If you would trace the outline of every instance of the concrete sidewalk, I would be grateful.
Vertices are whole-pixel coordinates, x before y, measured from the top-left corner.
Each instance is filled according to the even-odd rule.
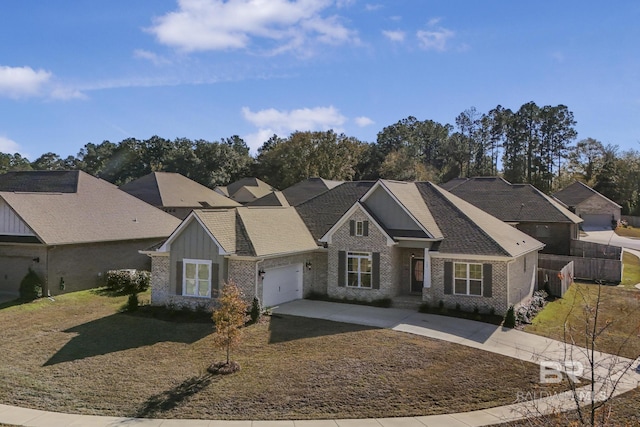
[[[284,314],[358,324],[395,330],[443,340],[535,363],[547,360],[559,362],[570,359],[586,363],[586,352],[578,347],[567,347],[563,343],[519,331],[469,320],[419,313],[412,310],[377,308],[373,307],[304,300],[297,300],[274,309],[274,314]],[[543,414],[574,409],[575,405],[572,394],[567,392],[550,396],[527,396],[536,399],[505,406],[470,412],[416,417],[336,420],[246,421],[142,419],[64,414],[0,405],[0,423],[39,427],[69,427],[73,426],[102,427],[130,426],[153,427],[389,427],[461,427],[490,425],[523,418],[531,414]],[[598,353],[595,358],[602,367],[596,371],[598,389],[605,391],[612,386],[612,381],[619,381],[616,387],[616,396],[640,385],[640,374],[635,370],[639,361],[633,362],[633,369],[623,372],[623,368],[633,361],[609,355]],[[591,389],[587,386],[583,390],[586,394]]]

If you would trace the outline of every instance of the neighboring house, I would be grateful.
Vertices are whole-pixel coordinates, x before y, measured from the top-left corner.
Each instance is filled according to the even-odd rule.
[[[512,184],[499,177],[456,178],[442,185],[443,188],[479,208],[544,243],[545,247],[543,252],[553,254],[570,255],[571,240],[579,238],[579,225],[583,220],[571,212],[564,206],[556,200],[548,196],[529,184]]]
[[[277,190],[259,179],[255,178],[244,178],[225,186],[220,186],[215,188],[216,192],[232,199],[241,204],[246,204],[267,195],[272,192]]]
[[[302,203],[296,207],[248,207],[217,211],[201,210],[192,213],[159,250],[146,253],[152,257],[152,304],[197,305],[211,306],[222,281],[232,280],[242,288],[247,298],[258,297],[265,307],[304,297],[313,292],[335,297],[370,301],[386,298],[396,301],[408,297],[437,304],[441,301],[451,307],[459,304],[462,308],[505,313],[509,305],[516,305],[531,295],[536,285],[537,255],[543,244],[431,183],[409,183],[381,180],[376,182],[345,182]]]
[[[344,183],[344,181],[327,180],[322,178],[312,177],[295,184],[281,191],[276,191],[247,204],[249,206],[297,206],[308,200],[313,198]]]
[[[9,172],[0,176],[0,292],[17,295],[20,283],[30,267],[34,269],[45,282],[45,293],[56,294],[99,286],[105,272],[112,269],[150,269],[149,259],[139,253],[139,250],[163,242],[179,224],[179,220],[120,190],[116,186],[80,171],[29,171],[25,172]]]
[[[184,219],[194,208],[228,208],[241,206],[239,203],[178,173],[160,172],[153,172],[121,186],[120,189],[180,219]]]
[[[620,219],[621,211],[621,206],[606,197],[585,184],[581,182],[577,181],[552,196],[561,202],[577,215],[585,221],[582,225],[583,229],[610,229],[615,227]]]

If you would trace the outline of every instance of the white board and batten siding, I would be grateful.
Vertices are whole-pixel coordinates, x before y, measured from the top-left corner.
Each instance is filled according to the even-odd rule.
[[[22,221],[5,201],[0,198],[0,234],[4,235],[23,236],[35,236],[31,229]]]

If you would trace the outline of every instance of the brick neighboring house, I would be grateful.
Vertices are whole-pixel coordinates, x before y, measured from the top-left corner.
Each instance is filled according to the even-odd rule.
[[[339,298],[352,298],[367,301],[388,297],[396,303],[405,298],[436,303],[441,301],[452,307],[457,304],[468,311],[477,306],[480,310],[504,313],[510,305],[516,305],[531,295],[536,285],[537,253],[545,245],[431,183],[409,183],[381,180],[376,182],[345,182],[302,203],[296,207],[249,207],[215,211],[199,210],[192,213],[158,251],[146,252],[153,258],[152,281],[152,304],[203,305],[210,306],[222,281],[231,279],[242,288],[248,299],[256,296],[267,306],[305,297],[312,291]]]
[[[120,189],[180,219],[184,219],[193,209],[208,208],[228,208],[241,206],[241,204],[178,173],[160,172],[153,172],[121,186]]]
[[[116,186],[80,171],[27,171],[23,172],[9,172],[0,176],[0,292],[14,296],[18,295],[19,285],[30,267],[45,280],[44,292],[52,295],[89,288],[101,285],[103,274],[108,270],[125,268],[150,270],[149,260],[138,251],[161,242],[180,224],[179,220],[120,190]]]
[[[578,216],[584,220],[582,227],[585,229],[610,229],[615,227],[620,219],[621,211],[621,206],[606,197],[582,182],[577,181],[552,196],[559,201]]]
[[[458,178],[445,183],[441,187],[479,208],[544,243],[545,247],[542,252],[551,254],[570,255],[571,239],[579,239],[579,225],[583,220],[556,200],[548,196],[529,184],[512,184],[500,177],[476,177],[474,178]]]

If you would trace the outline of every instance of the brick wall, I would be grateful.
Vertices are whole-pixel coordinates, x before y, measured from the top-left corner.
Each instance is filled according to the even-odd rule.
[[[613,215],[615,220],[620,220],[620,209],[598,195],[594,195],[589,198],[575,207],[576,214],[580,216],[584,215],[595,214],[608,214]]]
[[[467,259],[432,258],[432,278],[431,299],[433,304],[437,304],[442,300],[447,308],[454,308],[456,304],[460,304],[460,308],[467,311],[472,311],[476,305],[483,312],[488,312],[493,308],[497,314],[505,314],[508,308],[507,301],[507,262],[495,261],[479,261],[471,258]],[[492,297],[444,294],[444,266],[446,261],[457,262],[480,263],[492,263]],[[427,297],[423,295],[423,299],[427,299]]]
[[[537,251],[517,258],[509,266],[509,298],[508,305],[513,305],[515,306],[531,297],[537,280],[537,264],[538,256]]]
[[[49,286],[49,291],[53,295],[87,289],[104,285],[104,276],[107,271],[118,269],[127,269],[150,270],[151,264],[149,257],[138,252],[158,242],[157,239],[148,240],[117,242],[103,242],[90,244],[54,246],[48,249],[48,274],[47,279]],[[64,280],[64,289],[60,289],[60,279]]]
[[[186,308],[193,310],[203,309],[204,310],[212,310],[216,300],[209,298],[201,298],[176,295],[175,287],[169,279],[170,275],[170,260],[169,256],[157,256],[152,256],[151,269],[151,304],[157,306],[165,306],[180,309]]]
[[[358,209],[340,228],[335,231],[328,249],[328,260],[327,293],[332,298],[345,298],[369,301],[384,298],[390,298],[397,295],[399,273],[394,266],[394,261],[398,260],[391,247],[387,246],[386,236],[371,222],[369,223],[368,236],[350,236],[349,220],[362,221],[369,221],[368,215]],[[380,289],[368,289],[338,286],[338,251],[380,252]]]
[[[27,273],[30,267],[44,280],[46,280],[46,248],[41,245],[0,245],[0,293],[4,293],[13,296],[19,296],[19,291],[20,283]],[[32,260],[38,257],[38,262]]]

